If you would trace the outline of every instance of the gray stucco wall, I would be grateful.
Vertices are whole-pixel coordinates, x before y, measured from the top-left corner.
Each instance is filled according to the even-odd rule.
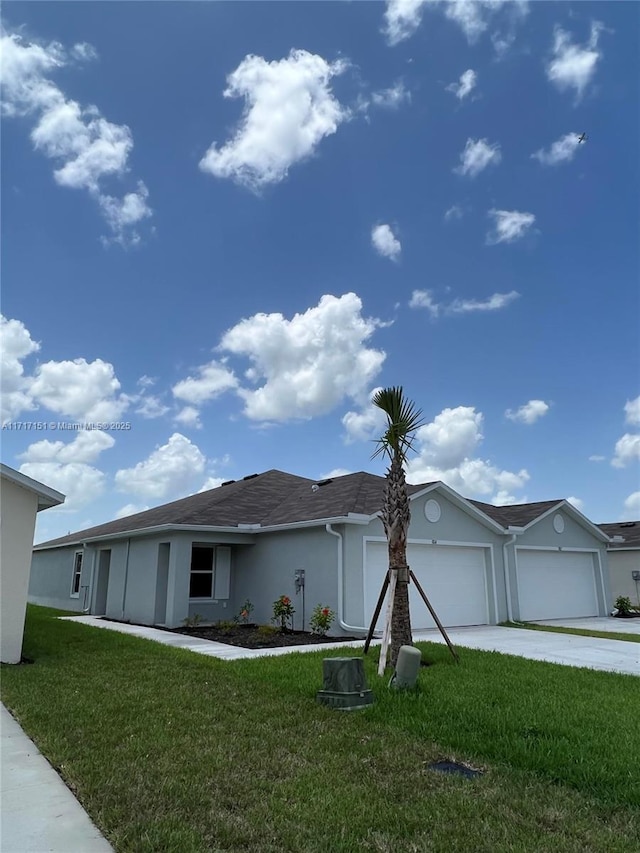
[[[83,549],[75,547],[67,547],[43,551],[33,551],[28,596],[28,601],[39,605],[72,611],[80,611],[82,607],[83,597],[73,598],[71,594],[75,552]],[[83,559],[83,574],[81,578],[81,586],[88,576],[87,567]]]
[[[487,549],[486,576],[488,592],[490,621],[494,623],[507,619],[505,584],[502,557],[503,536],[453,503],[441,492],[434,490],[411,501],[411,520],[409,534],[409,541],[429,543],[467,543],[481,545]],[[365,612],[363,570],[364,554],[363,537],[384,537],[383,524],[378,518],[366,525],[346,525],[344,558],[345,562],[345,621],[349,624],[367,627],[371,615]],[[428,500],[436,500],[440,507],[440,517],[437,522],[429,522],[425,515],[425,505]],[[410,590],[410,595],[417,595],[416,590]]]
[[[611,549],[608,554],[611,590],[611,601],[614,602],[618,596],[628,596],[631,600],[632,604],[640,606],[640,581],[637,585],[632,576],[632,571],[640,571],[640,549],[632,550],[617,550]]]
[[[254,547],[237,549],[235,553],[235,564],[232,573],[234,609],[236,613],[247,598],[255,605],[251,620],[260,624],[271,624],[273,602],[282,595],[289,595],[295,608],[294,625],[296,630],[302,630],[302,593],[295,593],[294,572],[299,569],[305,569],[304,616],[304,628],[308,630],[310,617],[313,609],[317,604],[328,606],[337,614],[338,607],[337,592],[337,538],[326,532],[325,526],[296,529],[283,532],[259,534]],[[329,634],[336,635],[345,634],[339,629],[337,615]]]

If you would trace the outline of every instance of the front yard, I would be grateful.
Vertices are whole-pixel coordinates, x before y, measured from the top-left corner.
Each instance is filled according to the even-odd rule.
[[[443,645],[423,644],[423,655],[434,664],[421,671],[419,692],[395,694],[375,675],[376,649],[365,661],[376,704],[364,712],[340,713],[315,704],[315,693],[322,685],[322,657],[359,653],[354,649],[225,662],[120,634],[54,619],[55,611],[29,607],[24,653],[35,664],[2,668],[2,699],[76,794],[117,851],[312,853],[468,851],[475,853],[599,853],[640,851],[640,738],[636,735],[640,680],[632,676],[590,671],[463,649],[457,666]],[[433,773],[429,763],[450,757],[486,771],[473,781]]]

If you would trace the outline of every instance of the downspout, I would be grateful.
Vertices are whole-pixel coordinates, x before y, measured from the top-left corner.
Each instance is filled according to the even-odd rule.
[[[127,541],[127,545],[125,563],[125,572],[123,592],[122,605],[122,620],[125,621],[125,607],[127,586],[128,578],[129,560],[130,542],[130,537]]]
[[[88,606],[83,607],[82,613],[89,613],[91,610],[95,571],[96,561],[98,551],[94,550],[92,560],[90,580],[87,590]],[[87,604],[86,598],[84,604]]]
[[[511,593],[510,577],[507,552],[507,548],[515,543],[518,534],[513,533],[511,539],[503,543],[502,549],[503,553],[503,567],[505,578],[507,605],[507,611],[508,621],[512,622],[514,621],[513,617]],[[514,550],[514,557],[515,555],[515,548]]]
[[[353,626],[346,623],[343,618],[344,614],[344,594],[343,585],[344,581],[343,574],[343,538],[342,534],[334,530],[328,522],[325,526],[326,531],[338,538],[337,547],[338,588],[338,616],[340,627],[344,630],[350,632],[366,632],[368,629],[362,626]]]

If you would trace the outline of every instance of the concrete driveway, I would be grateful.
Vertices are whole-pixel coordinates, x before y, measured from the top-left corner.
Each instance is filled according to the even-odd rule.
[[[640,676],[640,643],[567,634],[494,626],[465,627],[446,630],[453,645],[488,651],[495,651],[531,659],[566,665]],[[414,641],[444,642],[438,631],[414,632]],[[634,622],[638,620],[623,620],[611,619],[612,622]],[[579,620],[565,620],[570,623]]]
[[[554,626],[572,628],[576,628],[589,631],[598,631],[614,633],[640,634],[640,618],[634,618],[628,619],[609,617],[592,617],[588,618],[579,618],[541,621],[534,623],[549,626]]]

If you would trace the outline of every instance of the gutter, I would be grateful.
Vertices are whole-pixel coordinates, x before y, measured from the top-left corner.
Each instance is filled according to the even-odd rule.
[[[502,546],[503,560],[503,568],[505,579],[507,606],[507,611],[508,621],[512,622],[514,621],[513,616],[510,580],[509,575],[509,569],[507,553],[508,546],[513,545],[517,539],[518,533],[514,532],[514,528],[508,528],[508,532],[512,532],[512,538],[509,540],[504,542]],[[514,550],[514,568],[515,566],[515,548]]]
[[[337,547],[338,587],[338,617],[340,626],[344,631],[366,633],[369,628],[361,626],[353,626],[346,623],[343,618],[344,612],[344,590],[343,586],[344,582],[343,561],[343,538],[342,534],[332,529],[332,524],[328,522],[325,526],[326,531],[338,538]]]

